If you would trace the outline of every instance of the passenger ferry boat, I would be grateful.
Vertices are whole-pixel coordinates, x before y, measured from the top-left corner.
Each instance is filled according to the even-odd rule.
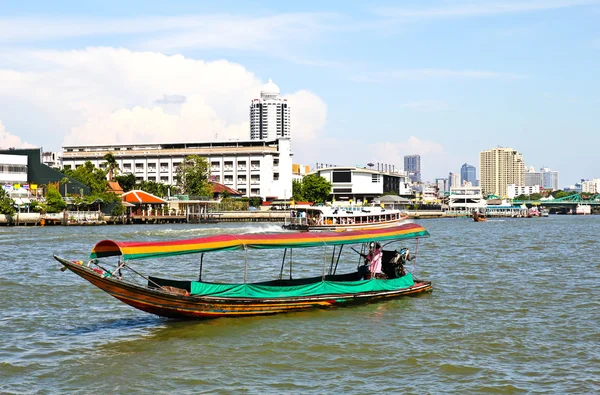
[[[283,228],[289,230],[313,231],[317,230],[324,231],[341,231],[363,229],[376,229],[388,227],[400,224],[408,218],[408,213],[404,211],[396,209],[388,209],[378,206],[360,206],[299,206],[293,207],[290,214],[290,218],[286,218],[284,223]]]

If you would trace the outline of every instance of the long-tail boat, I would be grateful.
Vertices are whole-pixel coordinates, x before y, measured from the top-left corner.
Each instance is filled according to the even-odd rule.
[[[399,253],[391,248],[394,242],[416,239],[417,247],[419,238],[429,236],[427,230],[418,224],[409,223],[398,226],[381,229],[339,232],[311,232],[264,234],[226,234],[176,241],[139,242],[101,241],[94,246],[88,262],[67,260],[54,255],[55,259],[63,265],[62,272],[68,269],[119,300],[140,310],[165,317],[191,319],[264,315],[309,309],[356,304],[383,300],[430,291],[432,286],[430,281],[416,280],[410,271],[405,270]],[[245,250],[244,283],[230,284],[202,281],[203,258],[205,253],[226,250]],[[199,275],[197,281],[184,281],[144,275],[136,264],[138,260],[181,256],[183,254],[200,254]],[[336,274],[343,246],[352,244],[361,246],[363,253],[367,244],[372,242],[383,244],[382,265],[384,274],[372,277],[359,271],[359,265],[353,266],[351,272]],[[248,251],[253,249],[283,249],[283,256],[279,278],[256,283],[246,283],[249,268]],[[316,277],[292,279],[292,249],[319,248],[323,250],[323,259],[316,262],[323,274]],[[285,265],[289,265],[289,279],[282,277]],[[117,257],[116,262],[110,262],[110,257]]]

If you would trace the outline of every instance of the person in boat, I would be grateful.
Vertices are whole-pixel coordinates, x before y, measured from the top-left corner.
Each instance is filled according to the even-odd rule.
[[[359,274],[361,274],[361,278],[364,278],[368,273],[371,278],[381,277],[383,273],[382,272],[382,253],[380,243],[370,242],[369,245],[369,253],[360,255],[365,259],[365,264],[359,268]]]
[[[405,263],[414,259],[414,257],[411,257],[410,252],[408,248],[402,248],[396,255],[394,265],[395,274],[396,278],[402,277],[406,275],[406,270],[404,266]]]

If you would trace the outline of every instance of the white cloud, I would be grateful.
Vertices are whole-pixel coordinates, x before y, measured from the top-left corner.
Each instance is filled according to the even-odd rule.
[[[26,142],[22,142],[21,138],[8,132],[2,122],[0,120],[0,149],[19,148],[35,148],[35,146]]]
[[[68,130],[45,130],[38,136],[42,146],[52,145],[47,141],[63,141],[67,145],[98,143],[160,142],[199,141],[249,138],[248,110],[251,99],[259,96],[262,81],[242,66],[225,60],[209,62],[187,58],[181,55],[169,56],[154,52],[141,52],[104,47],[73,51],[40,51],[12,53],[13,70],[0,70],[0,117],[2,113],[2,98],[20,98],[69,125]],[[292,133],[301,135],[298,140],[317,138],[326,119],[326,106],[318,96],[305,90],[285,95],[292,105]]]
[[[459,3],[454,3],[450,6],[422,8],[382,7],[375,10],[376,14],[387,17],[408,19],[443,18],[472,17],[498,15],[531,12],[598,4],[598,0],[540,0],[538,1],[509,1],[497,2],[489,1],[478,3],[467,2]]]

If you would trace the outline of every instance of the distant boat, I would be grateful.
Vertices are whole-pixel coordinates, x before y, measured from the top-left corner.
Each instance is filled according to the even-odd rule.
[[[290,219],[286,218],[284,223],[283,228],[287,230],[320,231],[337,231],[379,229],[398,225],[408,218],[408,214],[404,211],[396,209],[387,209],[377,206],[343,206],[339,207],[325,206],[307,206],[303,207],[294,207],[291,211]]]
[[[487,221],[487,218],[484,216],[483,216],[476,211],[473,211],[473,218],[474,222],[483,222]]]
[[[372,302],[430,291],[433,287],[430,281],[413,279],[413,274],[404,270],[405,260],[411,260],[406,249],[400,248],[390,249],[390,243],[430,236],[426,229],[414,223],[408,223],[399,226],[374,230],[314,233],[310,232],[262,234],[225,234],[186,240],[149,242],[122,242],[107,240],[97,243],[92,250],[89,262],[67,260],[54,255],[55,259],[63,265],[62,271],[68,269],[112,296],[129,305],[143,311],[165,317],[191,319],[264,315],[319,308],[324,308]],[[202,279],[203,256],[206,252],[242,250],[247,254],[241,266],[244,276],[244,283],[227,283],[207,282]],[[142,274],[143,264],[134,265],[142,259],[174,257],[174,261],[164,268],[161,272],[178,263],[177,258],[184,254],[199,254],[199,274],[196,281],[187,281],[161,278]],[[367,249],[366,245],[374,242],[382,244],[382,273],[372,278],[359,270],[354,259],[349,263],[357,269],[341,274],[336,273],[342,249],[346,244],[362,245],[361,254]],[[279,278],[255,283],[246,283],[246,274],[249,269],[248,253],[251,249],[257,251],[268,249],[283,249],[283,260],[276,260],[281,267]],[[319,252],[314,263],[323,272],[322,276],[292,279],[292,249],[317,248]],[[295,252],[293,265],[306,264],[307,260],[298,260]],[[285,263],[289,265],[289,279],[283,278]],[[320,259],[320,252],[326,253],[331,259]],[[211,263],[222,268],[222,262],[218,260]],[[111,264],[109,257],[118,257]]]

